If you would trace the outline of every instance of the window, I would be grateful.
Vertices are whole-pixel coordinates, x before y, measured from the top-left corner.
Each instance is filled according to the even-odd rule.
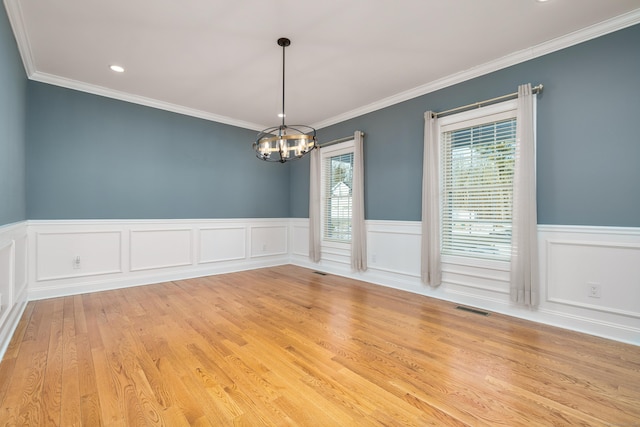
[[[322,188],[322,235],[324,241],[351,243],[352,193],[352,187],[354,154],[353,141],[350,141],[322,149],[322,170],[321,174]]]
[[[440,123],[441,187],[441,254],[509,261],[511,252],[513,179],[514,174],[516,131],[516,102],[511,101],[482,109],[443,118]]]

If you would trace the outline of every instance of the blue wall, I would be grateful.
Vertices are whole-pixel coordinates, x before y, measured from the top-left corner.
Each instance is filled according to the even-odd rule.
[[[4,8],[0,6],[0,225],[26,220],[25,183],[25,133],[27,81],[13,34]]]
[[[366,218],[376,220],[420,220],[424,112],[428,110],[440,111],[516,91],[518,85],[527,82],[544,84],[545,90],[538,98],[538,142],[537,159],[538,223],[543,224],[618,226],[640,226],[640,135],[636,124],[640,116],[640,24],[632,27],[499,71],[322,129],[318,133],[321,142],[350,135],[356,130],[365,131],[365,200]],[[291,217],[308,217],[308,189],[308,161],[292,165]]]
[[[0,16],[0,166],[0,225],[29,219],[308,217],[308,158],[285,165],[266,164],[255,159],[249,149],[256,132],[34,82],[27,83],[4,10]],[[376,220],[420,220],[421,195],[423,114],[427,110],[439,111],[514,91],[520,82],[543,83],[546,89],[538,98],[538,215],[540,224],[619,226],[640,227],[640,139],[635,123],[640,115],[640,53],[640,24],[627,29],[319,130],[321,142],[349,135],[357,129],[365,132],[366,218]],[[261,190],[266,182],[284,192]],[[25,188],[25,137],[27,142]]]
[[[289,166],[261,163],[252,153],[251,145],[257,133],[253,131],[35,82],[29,82],[28,91],[27,203],[29,219],[112,219],[289,217],[289,191],[265,191],[265,182],[269,183],[270,188],[288,188]]]

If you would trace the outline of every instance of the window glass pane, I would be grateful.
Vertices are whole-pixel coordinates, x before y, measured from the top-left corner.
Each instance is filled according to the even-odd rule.
[[[442,134],[442,177],[443,189],[442,212],[442,253],[504,260],[510,260],[511,245],[512,193],[514,164],[516,119],[508,119],[449,131]]]
[[[325,200],[324,206],[325,210],[324,215],[324,238],[327,240],[350,242],[351,238],[352,185],[353,163],[353,152],[325,158],[323,167],[325,180],[323,193]]]

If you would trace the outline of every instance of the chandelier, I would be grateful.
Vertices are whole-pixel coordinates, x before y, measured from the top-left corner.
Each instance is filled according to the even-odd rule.
[[[289,38],[281,38],[277,40],[277,44],[282,47],[282,109],[279,115],[282,119],[281,125],[262,130],[258,135],[256,141],[252,144],[258,158],[265,161],[285,163],[287,161],[298,159],[316,148],[316,130],[310,126],[302,125],[285,125],[285,48],[291,44]]]

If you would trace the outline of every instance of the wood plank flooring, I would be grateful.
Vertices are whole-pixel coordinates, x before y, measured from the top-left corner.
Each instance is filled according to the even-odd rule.
[[[271,268],[34,302],[29,303],[0,366],[0,425],[57,426],[254,426],[287,425],[314,426],[640,426],[640,348],[495,314],[485,317],[455,309],[454,304],[330,275],[322,276],[295,266]]]

